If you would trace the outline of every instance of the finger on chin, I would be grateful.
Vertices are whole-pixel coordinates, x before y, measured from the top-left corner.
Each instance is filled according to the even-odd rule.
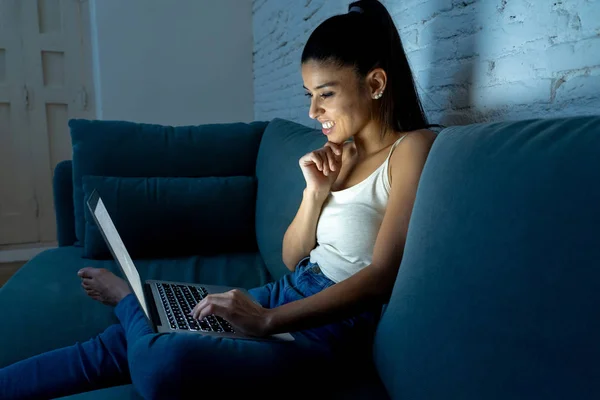
[[[343,143],[339,143],[331,141],[328,141],[326,144],[326,146],[329,146],[333,149],[341,151],[343,147]]]

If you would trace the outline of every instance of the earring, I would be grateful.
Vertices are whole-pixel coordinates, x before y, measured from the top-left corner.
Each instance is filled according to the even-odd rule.
[[[382,92],[375,94],[373,97],[373,99],[380,99],[382,97],[383,93],[384,92]]]

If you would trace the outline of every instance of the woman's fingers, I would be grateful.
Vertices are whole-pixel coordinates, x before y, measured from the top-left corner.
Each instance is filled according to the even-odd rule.
[[[329,169],[328,164],[327,157],[321,150],[317,150],[312,153],[312,157],[311,158],[315,163],[316,166],[319,171],[323,172],[324,175],[327,175]]]
[[[318,170],[321,171],[323,170],[323,163],[321,158],[317,152],[312,152],[310,158],[315,164]]]
[[[331,172],[340,169],[341,164],[342,146],[328,141],[323,148],[314,151],[304,156],[301,160],[301,166],[308,166],[312,163],[314,163],[317,169],[322,172],[325,176],[329,176]]]
[[[336,156],[333,149],[329,146],[325,148],[327,153],[329,165],[329,169],[332,171],[336,171],[337,167],[337,163]]]
[[[323,151],[320,151],[318,152],[323,162],[323,174],[326,176],[328,176],[330,171],[330,166],[327,152],[324,148]]]
[[[227,305],[229,302],[229,300],[221,294],[213,294],[209,295],[198,303],[191,312],[191,316],[196,319],[201,320],[205,317],[212,314],[220,314],[220,316],[225,317],[221,314],[227,309]]]
[[[227,312],[228,310],[227,306],[220,303],[215,302],[204,308],[198,313],[197,319],[201,321],[205,318],[211,315],[217,315],[227,320],[230,319]]]
[[[342,158],[343,150],[342,146],[331,142],[327,142],[325,147],[328,151],[333,167],[332,170],[337,170],[341,169],[342,163]]]
[[[332,142],[328,142],[323,146],[331,149],[336,156],[341,156],[343,153],[343,145],[341,144],[337,144]]]

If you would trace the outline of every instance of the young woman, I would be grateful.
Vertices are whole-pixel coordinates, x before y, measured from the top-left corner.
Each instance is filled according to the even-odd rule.
[[[427,123],[399,35],[387,10],[377,0],[363,0],[350,4],[348,13],[330,18],[317,27],[306,44],[301,58],[302,76],[306,93],[310,100],[309,116],[320,122],[328,143],[298,160],[306,182],[301,204],[283,239],[283,260],[291,272],[280,280],[249,291],[257,302],[238,291],[210,295],[195,306],[192,315],[199,320],[213,313],[227,319],[236,330],[258,336],[292,331],[296,341],[283,343],[232,340],[198,335],[153,333],[126,282],[105,269],[85,268],[78,272],[87,295],[113,307],[120,322],[89,341],[42,354],[0,370],[0,398],[49,398],[132,382],[139,393],[146,398],[178,398],[205,393],[230,394],[238,389],[244,394],[262,386],[263,397],[273,387],[295,382],[290,393],[298,395],[304,387],[314,392],[314,386],[297,380],[309,376],[329,385],[342,385],[334,378],[340,374],[348,376],[368,353],[381,308],[390,296],[401,261],[408,224],[422,169],[435,136]]]

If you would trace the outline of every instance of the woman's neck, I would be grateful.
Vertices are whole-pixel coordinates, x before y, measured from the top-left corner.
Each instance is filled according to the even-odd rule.
[[[373,154],[374,154],[391,145],[398,139],[399,134],[395,132],[392,135],[389,131],[382,137],[381,133],[382,131],[382,125],[378,122],[372,119],[362,130],[355,134],[353,138],[357,153],[357,155],[361,160],[368,157]]]

